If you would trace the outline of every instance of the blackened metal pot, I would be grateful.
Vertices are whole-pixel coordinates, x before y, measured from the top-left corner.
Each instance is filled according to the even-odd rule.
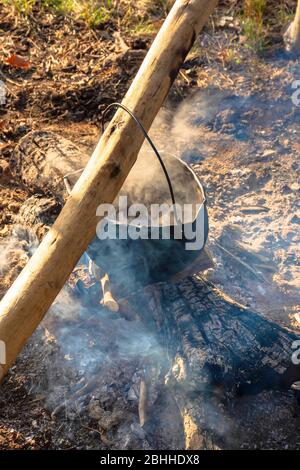
[[[183,161],[169,154],[164,156],[164,163],[171,179],[177,208],[182,210],[179,218],[173,217],[172,223],[152,223],[148,221],[137,224],[135,220],[127,219],[115,220],[108,216],[101,222],[101,235],[112,233],[116,235],[112,239],[107,235],[106,239],[95,238],[88,248],[87,253],[92,261],[119,283],[123,283],[128,276],[142,285],[168,280],[175,274],[188,268],[198,258],[206,243],[209,229],[205,194],[202,186],[195,172]],[[141,161],[133,169],[120,194],[123,198],[127,195],[130,206],[134,204],[141,204],[151,210],[152,204],[164,204],[172,206],[168,189],[164,176],[151,162],[151,169],[144,166],[145,162]],[[144,238],[132,239],[132,232],[143,232]],[[149,172],[148,178],[141,180],[141,175]],[[114,206],[118,208],[119,198],[114,202]],[[136,191],[139,182],[142,189]],[[183,207],[188,207],[186,212]]]

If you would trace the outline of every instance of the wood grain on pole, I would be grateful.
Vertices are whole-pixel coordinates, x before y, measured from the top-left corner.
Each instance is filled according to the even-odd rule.
[[[117,195],[133,165],[143,142],[143,135],[130,118],[123,111],[119,110],[103,135],[98,144],[82,175],[75,186],[56,222],[46,235],[35,253],[0,303],[0,339],[6,344],[6,364],[0,367],[0,380],[14,362],[21,349],[38,325],[67,280],[77,262],[95,235],[96,226],[100,219],[96,217],[96,210],[100,203],[111,203]],[[177,0],[150,49],[123,102],[142,122],[146,129],[149,129],[156,115],[168,94],[169,90],[197,35],[201,30],[216,5],[217,0]]]
[[[289,25],[284,35],[284,39],[286,44],[286,47],[287,51],[295,55],[299,56],[300,54],[300,0],[298,0],[296,11],[294,19]]]

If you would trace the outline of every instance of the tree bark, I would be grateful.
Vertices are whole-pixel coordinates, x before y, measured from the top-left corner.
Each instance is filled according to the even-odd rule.
[[[121,110],[119,110],[99,142],[80,179],[75,186],[63,210],[54,225],[43,240],[35,254],[2,300],[0,307],[0,339],[6,344],[6,364],[0,366],[0,381],[14,361],[23,346],[40,322],[67,279],[82,254],[95,235],[97,222],[96,210],[100,203],[111,203],[116,197],[135,161],[144,139],[142,134],[130,117]],[[144,61],[123,102],[141,121],[146,129],[149,129],[167,94],[186,56],[217,2],[216,0],[178,0],[172,9]]]
[[[169,359],[170,366],[165,382],[180,409],[185,435],[185,445],[187,449],[213,449],[226,446],[226,429],[229,425],[233,430],[234,416],[226,411],[226,403],[234,403],[239,397],[253,396],[253,404],[258,395],[267,390],[288,391],[292,384],[300,379],[300,366],[292,363],[293,343],[297,338],[294,334],[265,318],[257,313],[238,304],[200,276],[191,276],[175,284],[163,283],[133,293],[128,302],[137,312],[141,312],[141,321],[145,322],[148,328],[158,332],[161,343]],[[254,419],[250,426],[258,427]]]
[[[300,0],[298,0],[298,2],[295,17],[293,21],[288,27],[284,35],[284,38],[286,46],[287,51],[296,55],[300,55]]]

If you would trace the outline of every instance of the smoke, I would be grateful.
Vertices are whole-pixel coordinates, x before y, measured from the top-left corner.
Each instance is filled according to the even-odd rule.
[[[164,159],[174,187],[176,200],[186,203],[194,202],[195,190],[175,158],[180,158],[191,165],[205,187],[209,206],[211,235],[209,246],[214,258],[215,268],[206,274],[225,291],[238,300],[290,325],[289,312],[295,313],[300,303],[299,292],[299,226],[298,181],[299,157],[295,149],[295,128],[297,112],[286,96],[274,103],[272,97],[219,90],[208,88],[190,96],[175,109],[163,110],[153,124],[150,134]],[[143,312],[130,312],[130,321],[119,314],[110,312],[101,305],[100,283],[87,272],[87,259],[82,258],[64,289],[57,298],[42,325],[45,344],[51,340],[55,345],[55,353],[46,364],[46,380],[41,391],[45,392],[47,397],[46,405],[51,411],[66,412],[69,417],[82,416],[87,413],[108,429],[122,429],[121,441],[127,433],[144,442],[144,436],[137,424],[141,380],[147,377],[150,408],[156,403],[170,364],[155,332],[142,320]],[[169,189],[159,163],[145,142],[134,168],[123,186],[121,193],[129,194],[131,202],[148,204],[170,202]],[[126,296],[143,287],[147,267],[137,256],[137,251],[129,252],[115,245],[119,262],[113,269],[118,270],[124,285],[117,285],[116,293],[121,306],[126,305]],[[1,243],[0,269],[4,279],[11,270],[13,264],[19,269],[24,265],[38,242],[19,227],[19,232]],[[215,432],[222,417],[214,405],[207,403],[206,424],[208,429]],[[75,167],[61,159],[58,170],[65,174]],[[229,434],[231,425],[224,418],[222,435]],[[285,143],[280,134],[284,129],[289,142]],[[49,157],[48,163],[53,169],[57,162]]]
[[[29,259],[33,254],[38,245],[38,240],[34,233],[30,230],[19,224],[14,225],[10,236],[0,239],[0,295],[3,296],[6,291],[27,263]]]
[[[99,305],[95,307],[84,305],[80,298],[74,298],[74,294],[70,293],[66,287],[50,310],[43,324],[48,336],[54,338],[57,353],[51,355],[47,361],[45,374],[47,378],[42,387],[36,388],[35,392],[43,393],[46,397],[45,405],[56,419],[64,415],[70,423],[79,419],[100,432],[103,440],[110,448],[122,448],[122,444],[129,448],[140,448],[149,447],[145,432],[140,425],[140,417],[139,413],[141,380],[147,379],[147,407],[154,406],[163,380],[163,372],[167,366],[167,360],[155,334],[139,320],[127,320],[118,314],[109,312]]]
[[[298,168],[300,163],[298,149],[299,143],[295,141],[300,112],[291,99],[293,90],[286,85],[283,74],[282,83],[269,83],[267,92],[240,92],[209,87],[194,93],[180,104],[175,112],[171,111],[160,116],[150,131],[158,146],[190,163],[205,188],[210,218],[210,236],[209,247],[215,260],[215,268],[208,273],[211,279],[234,298],[264,313],[273,319],[278,319],[290,326],[300,308],[298,263],[300,234],[299,228],[297,195],[300,187]],[[300,74],[297,66],[296,71],[292,68],[293,73]]]
[[[295,126],[300,114],[292,99],[293,90],[282,77],[270,85],[267,92],[224,89],[210,87],[197,91],[186,99],[175,109],[163,109],[154,122],[150,134],[160,152],[168,170],[175,193],[175,200],[181,203],[194,203],[198,196],[190,180],[176,161],[177,157],[192,165],[205,187],[210,213],[210,246],[215,262],[215,271],[210,273],[211,278],[233,297],[267,313],[289,322],[288,314],[296,309],[299,304],[299,271],[296,260],[299,256],[299,228],[297,198],[299,183],[297,172],[299,161]],[[135,164],[120,193],[129,195],[129,203],[143,203],[147,208],[151,204],[171,203],[170,192],[163,172],[153,152],[146,141]],[[296,64],[287,64],[288,72],[298,78],[299,70]],[[61,171],[70,171],[70,161]],[[135,257],[128,255],[130,264]],[[159,223],[164,223],[164,218],[160,218]]]

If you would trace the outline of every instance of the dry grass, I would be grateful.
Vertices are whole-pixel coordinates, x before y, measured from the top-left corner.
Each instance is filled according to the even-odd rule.
[[[252,18],[256,20],[259,25],[263,22],[263,18],[264,12],[266,8],[266,0],[245,0],[244,11],[246,16],[250,18]]]
[[[242,16],[241,20],[244,34],[247,38],[250,47],[259,50],[263,48],[264,44],[264,32],[265,34],[264,15],[265,11],[267,2],[266,0],[244,0],[244,4]]]
[[[11,5],[17,14],[29,16],[35,7],[48,8],[52,10],[84,20],[92,27],[97,27],[102,24],[108,23],[111,21],[117,21],[118,25],[131,32],[140,32],[151,33],[153,29],[151,24],[157,19],[164,18],[175,0],[141,0],[137,2],[134,0],[0,0],[0,4]]]
[[[92,27],[108,22],[111,18],[118,10],[118,6],[119,2],[115,0],[93,1],[95,0],[2,0],[4,4],[11,5],[19,15],[30,15],[34,7],[48,8],[64,14],[72,15],[75,17],[83,19]]]
[[[46,8],[83,20],[93,28],[113,22],[120,30],[132,35],[152,35],[156,33],[175,0],[0,0],[0,4],[10,4],[17,14],[30,16],[34,8]],[[270,13],[275,15],[274,22],[284,24],[292,18],[294,8],[290,0],[273,1],[269,0],[237,0],[233,13],[240,18],[243,32],[251,48],[260,49],[264,46],[264,38],[268,28],[268,17]],[[232,8],[231,3],[224,0],[222,7]]]

